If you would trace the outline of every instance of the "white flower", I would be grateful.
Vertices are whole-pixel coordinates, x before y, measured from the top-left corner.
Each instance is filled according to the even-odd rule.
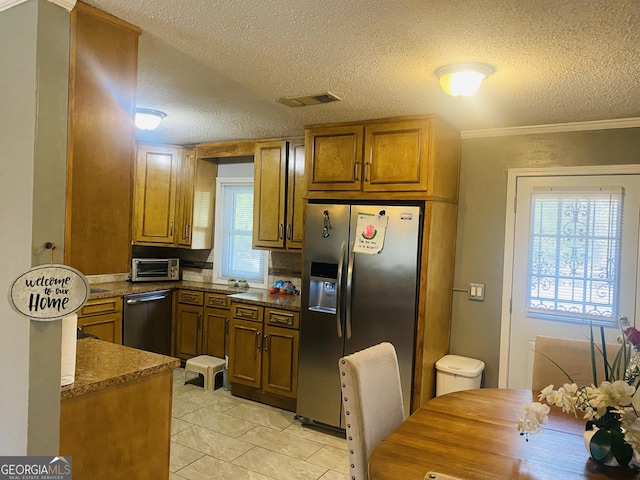
[[[558,391],[554,389],[554,385],[552,384],[544,388],[540,393],[538,398],[541,402],[543,399],[546,403],[554,405],[556,404],[556,400],[558,396]]]
[[[632,407],[628,407],[623,409],[618,410],[621,415],[621,424],[624,430],[624,440],[631,445],[634,450],[640,451],[640,420]]]
[[[562,408],[563,412],[567,413],[571,413],[577,416],[576,410],[577,406],[577,396],[578,388],[575,383],[571,384],[566,383],[558,391],[555,400],[554,405],[558,406]]]
[[[522,408],[522,415],[518,417],[517,425],[516,429],[522,433],[520,434],[535,434],[543,432],[543,430],[540,425],[548,423],[548,414],[550,410],[549,406],[538,402],[534,402],[530,404],[524,404]]]
[[[632,397],[636,389],[622,380],[617,380],[612,383],[608,382],[602,382],[599,388],[602,392],[604,397],[604,402],[609,406],[626,406],[631,405]]]

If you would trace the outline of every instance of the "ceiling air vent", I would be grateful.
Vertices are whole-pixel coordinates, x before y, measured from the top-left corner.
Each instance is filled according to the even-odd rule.
[[[281,98],[276,100],[277,102],[285,105],[291,107],[298,107],[322,104],[327,103],[338,101],[342,99],[329,92],[321,94],[306,96],[291,98]]]

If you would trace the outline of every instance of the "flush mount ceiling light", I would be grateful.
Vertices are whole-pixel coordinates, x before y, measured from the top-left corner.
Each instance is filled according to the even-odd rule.
[[[461,63],[455,63],[438,68],[435,73],[443,90],[448,94],[455,97],[460,96],[469,96],[474,94],[478,89],[483,81],[496,71],[494,66],[488,64],[476,62],[465,62]]]
[[[158,127],[164,117],[167,115],[163,112],[156,110],[144,108],[136,108],[135,120],[135,124],[137,128],[144,130],[153,130]]]

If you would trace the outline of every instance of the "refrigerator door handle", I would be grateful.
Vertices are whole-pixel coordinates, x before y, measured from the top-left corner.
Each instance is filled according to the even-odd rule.
[[[349,260],[347,270],[346,295],[346,338],[350,339],[352,333],[351,326],[351,308],[352,286],[352,279],[355,257],[355,253],[350,251],[349,256]]]
[[[337,277],[336,300],[336,310],[337,332],[339,338],[342,338],[343,334],[342,327],[342,308],[341,304],[342,282],[342,275],[344,263],[344,259],[346,251],[346,242],[342,241],[341,250],[338,266]]]

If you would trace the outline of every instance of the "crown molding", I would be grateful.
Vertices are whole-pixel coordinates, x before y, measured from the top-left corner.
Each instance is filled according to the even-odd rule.
[[[12,7],[25,2],[27,0],[0,0],[0,11],[3,11],[8,9]]]
[[[74,8],[76,3],[77,3],[77,0],[47,0],[49,1],[64,8],[69,11],[70,11]]]
[[[640,117],[594,121],[553,124],[533,126],[511,127],[491,129],[466,130],[460,131],[461,139],[494,137],[518,135],[539,134],[581,131],[632,128],[640,127]]]
[[[0,0],[0,12],[8,9],[19,4],[23,3],[29,0]],[[47,0],[64,8],[69,11],[73,9],[75,5],[77,0]]]

